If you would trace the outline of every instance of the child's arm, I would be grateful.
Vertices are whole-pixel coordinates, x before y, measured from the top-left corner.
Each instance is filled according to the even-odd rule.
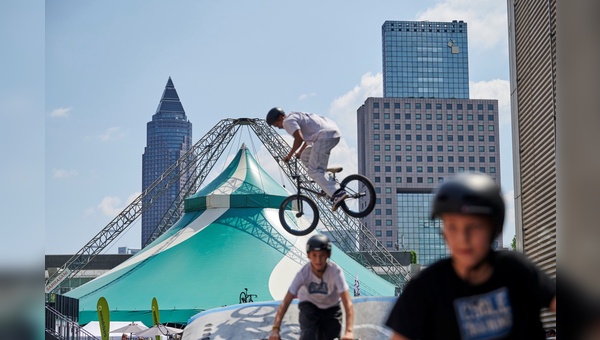
[[[353,329],[354,325],[354,310],[352,301],[348,289],[340,294],[345,313],[345,330],[344,334],[341,339],[354,339]]]
[[[276,315],[272,331],[270,333],[269,338],[270,340],[279,339],[279,333],[282,320],[294,296],[288,291],[282,302],[279,307]]]

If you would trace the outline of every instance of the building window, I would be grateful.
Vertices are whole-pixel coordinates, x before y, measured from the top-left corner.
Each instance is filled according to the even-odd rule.
[[[451,103],[447,103],[446,105],[446,109],[448,110],[452,110],[452,104]]]
[[[375,119],[379,119],[380,118],[379,113],[373,113],[373,118]]]
[[[396,177],[396,183],[402,183],[402,177]]]
[[[431,103],[426,103],[426,109],[431,109],[432,107]]]
[[[378,134],[374,134],[373,137],[374,140],[379,140],[380,139],[380,135]]]
[[[490,167],[490,173],[496,173],[496,167]]]
[[[488,110],[494,110],[494,105],[492,104],[488,104],[487,106]]]
[[[390,130],[390,124],[384,124],[384,129],[386,130]]]
[[[385,102],[384,105],[384,109],[389,109],[390,107],[390,103],[389,102]]]
[[[415,103],[415,109],[421,109],[421,103]]]
[[[441,110],[442,108],[442,104],[440,103],[436,103],[436,109]]]
[[[374,166],[374,172],[380,172],[380,166]]]
[[[458,103],[457,106],[457,110],[462,110],[463,108],[463,104],[462,103]]]
[[[379,162],[380,160],[380,155],[374,155],[374,160],[375,162]]]
[[[399,120],[401,117],[402,116],[398,113],[396,113],[395,112],[394,117],[395,120]]]
[[[380,226],[382,225],[381,220],[375,220],[375,224],[376,226]],[[380,237],[381,235],[381,230],[380,232]]]
[[[490,156],[489,159],[490,164],[491,163],[495,163],[495,156]]]
[[[405,103],[405,109],[410,109],[411,108],[411,104],[409,103]]]
[[[483,110],[483,104],[477,104],[477,110]]]
[[[488,121],[494,121],[494,115],[488,115]]]
[[[400,103],[396,102],[394,104],[394,108],[396,109],[400,109]]]
[[[385,154],[384,159],[386,162],[390,162],[391,161],[391,157],[390,155],[386,155]]]
[[[379,102],[373,102],[373,107],[374,109],[378,109],[379,107]]]
[[[376,144],[374,146],[374,151],[380,151],[380,145]]]
[[[373,126],[374,131],[375,130],[379,130],[380,129],[380,125],[377,123],[376,122]]]
[[[494,131],[494,125],[488,125],[488,131]]]
[[[376,230],[375,232],[375,236],[377,237],[381,237],[382,235],[382,231],[380,230]]]
[[[393,235],[393,231],[391,230],[386,230],[386,236],[388,237],[392,237]]]

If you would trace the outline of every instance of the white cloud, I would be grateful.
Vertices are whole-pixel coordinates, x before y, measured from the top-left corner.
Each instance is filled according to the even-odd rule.
[[[90,208],[86,209],[85,214],[90,215],[94,214],[98,212],[106,216],[115,217],[122,212],[124,208],[130,204],[135,199],[142,193],[138,192],[132,194],[126,199],[123,205],[121,198],[116,196],[108,196],[104,197],[98,205],[94,208]]]
[[[53,172],[53,178],[59,179],[63,179],[70,178],[74,177],[78,175],[78,173],[76,170],[72,169],[68,170],[64,169],[54,169]]]
[[[98,136],[99,139],[104,142],[119,139],[126,135],[125,134],[121,129],[121,127],[111,127],[107,129],[103,133]]]
[[[381,73],[373,74],[369,72],[362,76],[359,84],[349,91],[337,98],[331,103],[329,111],[331,118],[336,121],[342,133],[343,138],[351,140],[351,144],[356,144],[357,124],[357,119],[356,117],[358,108],[363,104],[368,97],[383,97],[383,81]]]
[[[488,81],[470,82],[470,95],[471,99],[498,99],[499,121],[499,126],[510,124],[511,120],[510,99],[510,85],[508,80],[495,79]]]
[[[50,117],[59,118],[65,118],[69,116],[69,113],[72,109],[72,107],[62,107],[60,108],[55,109],[51,112],[49,113]]]
[[[311,92],[313,93],[303,94],[299,96],[299,100],[302,100],[307,99],[307,98],[316,96],[316,93],[315,92]]]
[[[469,44],[472,46],[487,48],[493,48],[499,46],[506,46],[508,33],[506,1],[490,0],[446,0],[438,3],[433,7],[426,10],[417,15],[416,20],[421,21],[441,21],[464,20],[468,25],[468,34]]]

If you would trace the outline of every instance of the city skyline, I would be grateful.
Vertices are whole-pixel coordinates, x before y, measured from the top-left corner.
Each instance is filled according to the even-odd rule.
[[[140,8],[116,3],[117,12],[105,4],[80,4],[73,6],[66,0],[46,5],[47,90],[46,111],[46,196],[55,199],[46,201],[46,254],[75,253],[125,207],[139,192],[144,125],[156,104],[157,93],[168,76],[172,77],[190,120],[194,122],[194,143],[221,119],[242,117],[261,118],[273,106],[322,114],[335,119],[342,129],[343,139],[331,160],[350,170],[357,168],[356,135],[356,110],[368,96],[382,96],[381,55],[381,24],[387,20],[463,20],[469,23],[470,98],[499,98],[503,192],[510,197],[512,190],[511,164],[507,49],[506,4],[481,3],[481,12],[456,1],[431,1],[409,7],[386,1],[377,6],[326,4],[319,15],[310,10],[311,4],[293,4],[291,9],[272,3],[251,19],[247,17],[248,4],[241,3],[232,10],[222,12],[222,4],[189,4],[167,8],[154,3]],[[118,246],[139,247],[140,223],[136,224],[112,246],[114,253]],[[167,19],[172,25],[160,32],[148,25],[158,18]],[[290,25],[290,18],[304,19],[303,25]],[[270,168],[273,178],[279,178],[276,168]],[[255,152],[264,157],[266,153],[258,146]],[[495,28],[478,29],[491,22]],[[286,28],[274,31],[273,26]]]

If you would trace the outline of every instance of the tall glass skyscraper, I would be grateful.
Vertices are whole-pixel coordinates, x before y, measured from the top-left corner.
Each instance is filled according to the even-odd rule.
[[[492,99],[469,99],[468,76],[467,24],[462,21],[445,22],[424,22],[387,21],[382,25],[384,98],[368,98],[358,110],[358,146],[359,172],[374,181],[378,198],[374,212],[362,220],[387,250],[416,251],[418,264],[428,265],[449,254],[441,234],[442,222],[430,220],[430,208],[434,189],[446,179],[458,173],[474,171],[486,173],[500,183],[499,132],[498,100]]]
[[[170,76],[157,109],[151,121],[147,123],[147,143],[142,158],[142,190],[144,191],[174,163],[184,154],[189,151],[192,145],[192,123],[188,120]],[[163,195],[154,200],[152,205],[142,212],[142,227],[141,244],[142,248],[146,246],[148,240],[181,190],[185,190],[184,186],[190,174],[183,174]],[[147,200],[142,204],[150,204]],[[179,168],[174,173],[179,174]]]
[[[387,21],[382,25],[383,59],[383,79],[384,97],[421,98],[469,98],[468,52],[467,35],[467,23],[455,20],[451,22],[407,21]]]

